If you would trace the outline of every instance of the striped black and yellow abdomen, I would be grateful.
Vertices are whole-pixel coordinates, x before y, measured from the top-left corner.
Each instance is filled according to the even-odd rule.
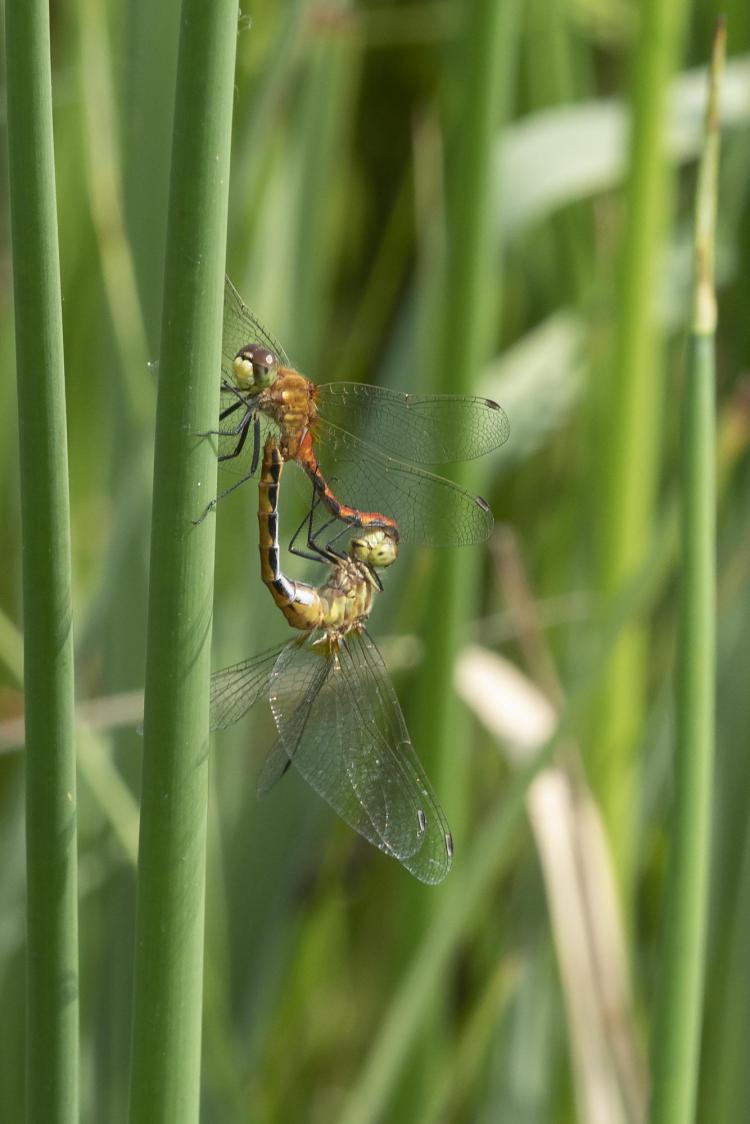
[[[308,583],[291,581],[282,572],[280,562],[278,515],[280,481],[283,469],[283,461],[277,440],[273,435],[269,435],[265,443],[259,483],[259,502],[258,511],[261,576],[275,601],[292,627],[308,632],[323,625],[323,614],[320,597],[316,588]]]
[[[354,556],[342,556],[333,562],[326,582],[319,587],[289,579],[281,570],[279,539],[279,494],[284,462],[277,438],[270,434],[265,443],[259,483],[259,544],[262,579],[290,625],[303,631],[324,629],[331,633],[343,634],[364,623],[370,613],[375,583],[369,567]]]

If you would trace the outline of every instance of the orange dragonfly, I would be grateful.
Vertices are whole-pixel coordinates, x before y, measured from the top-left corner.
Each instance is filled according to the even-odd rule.
[[[413,395],[362,383],[314,383],[293,368],[282,346],[245,305],[230,279],[226,277],[222,361],[219,460],[235,460],[253,449],[241,478],[208,506],[204,515],[224,496],[255,475],[265,427],[276,434],[283,460],[295,460],[312,480],[314,492],[333,518],[358,527],[387,528],[405,541],[431,545],[464,545],[484,541],[492,531],[493,516],[485,500],[422,466],[467,461],[484,455],[506,442],[509,432],[508,418],[498,404],[486,398],[457,395]]]

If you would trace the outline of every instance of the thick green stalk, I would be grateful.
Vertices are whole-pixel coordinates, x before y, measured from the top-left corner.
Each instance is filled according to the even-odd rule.
[[[237,9],[231,0],[183,0],[174,126],[157,416],[147,652],[130,1117],[134,1123],[198,1121],[199,1106],[208,752],[208,693],[213,587],[214,519],[193,526],[193,520],[216,493],[216,458],[211,443],[197,435],[216,427]]]
[[[694,1119],[700,1049],[710,853],[715,694],[715,339],[716,315],[713,272],[719,148],[718,87],[724,54],[724,25],[720,24],[715,38],[704,149],[700,169],[696,207],[694,307],[684,391],[682,446],[682,562],[677,687],[677,733],[675,749],[675,810],[667,898],[666,926],[660,994],[654,1034],[654,1087],[651,1124],[687,1124]]]
[[[492,256],[491,230],[496,209],[492,194],[492,153],[497,130],[507,110],[513,85],[520,13],[518,1],[474,0],[464,8],[463,95],[450,133],[448,176],[448,238],[445,283],[431,335],[436,345],[427,352],[435,374],[426,390],[462,394],[474,392],[482,365],[488,358],[492,311],[499,312],[498,271]],[[416,741],[428,764],[434,763],[434,783],[443,798],[459,852],[466,839],[469,720],[452,687],[455,657],[466,637],[467,622],[476,616],[482,551],[475,547],[441,552],[434,560],[428,603],[430,610],[425,634],[425,659],[421,675]],[[402,1111],[413,1114],[424,1101],[424,1086],[441,1053],[442,1011],[437,1004],[430,1021],[430,1032],[422,1039],[420,1065],[411,1068]],[[462,464],[453,477],[474,488],[478,466]],[[430,927],[436,902],[424,900],[422,923]]]
[[[344,228],[341,219],[341,198],[336,195],[341,174],[343,143],[356,100],[353,90],[357,76],[357,54],[345,37],[323,35],[311,39],[308,49],[303,105],[298,121],[299,133],[296,143],[299,165],[295,224],[294,260],[289,297],[291,305],[290,320],[295,332],[295,352],[303,369],[314,367],[320,357],[319,349],[330,304],[332,262]]]
[[[6,5],[6,42],[10,193],[13,252],[23,540],[24,664],[26,700],[27,944],[27,1120],[35,1122],[72,1122],[78,1120],[78,970],[75,753],[70,533],[62,320],[54,170],[48,4],[43,0],[10,0]]]
[[[520,7],[515,0],[500,4],[492,0],[474,0],[466,9],[466,86],[464,98],[453,132],[455,161],[450,165],[449,236],[445,293],[435,336],[440,350],[431,354],[435,375],[429,388],[435,392],[472,393],[482,365],[488,358],[490,315],[498,312],[497,270],[492,258],[491,230],[496,204],[491,195],[491,160],[496,132],[508,106],[515,64]],[[443,552],[436,561],[429,605],[433,606],[426,638],[426,657],[421,681],[424,685],[419,740],[429,758],[441,762],[436,776],[438,791],[443,791],[460,837],[464,781],[467,766],[465,722],[452,688],[453,664],[468,622],[475,614],[481,551],[475,547]],[[463,465],[460,472],[461,481],[470,485],[477,466]]]
[[[604,594],[612,598],[626,585],[647,553],[651,530],[659,454],[663,388],[660,376],[654,311],[657,270],[663,249],[669,184],[664,143],[666,96],[676,63],[686,0],[650,0],[640,5],[641,27],[634,75],[630,167],[626,199],[627,210],[618,294],[614,365],[607,400],[602,409],[602,438],[606,471],[600,497],[603,534],[602,579]],[[636,622],[624,634],[616,651],[603,690],[599,725],[592,739],[592,777],[602,805],[622,883],[628,898],[634,850],[636,741],[642,723],[646,674],[647,640],[642,624]]]

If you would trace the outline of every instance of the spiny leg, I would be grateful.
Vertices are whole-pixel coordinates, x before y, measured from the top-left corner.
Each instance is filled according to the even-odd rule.
[[[290,553],[302,558],[318,562],[327,561],[322,550],[314,542],[312,538],[312,523],[315,510],[320,501],[320,494],[313,480],[312,485],[313,494],[310,508],[292,537],[289,546]],[[302,550],[295,546],[296,541],[307,524],[307,542],[314,553]]]
[[[315,533],[308,538],[308,544],[312,549],[320,552],[329,557],[332,555],[339,557],[343,557],[342,552],[335,549],[334,544],[344,535],[350,532],[355,524],[344,521],[340,530],[326,543],[324,547],[320,547],[316,540],[331,526],[342,518],[338,515],[331,515],[331,517],[319,527]]]
[[[237,400],[220,412],[219,419],[220,422],[244,406],[250,416],[253,412],[249,402],[236,388],[227,383],[222,383],[222,390],[227,393],[231,393]],[[234,429],[227,430],[223,429],[210,430],[199,434],[199,436],[233,436],[239,434],[246,423],[244,416],[238,426]]]
[[[253,474],[249,472],[241,477],[239,480],[223,491],[210,502],[202,513],[197,519],[193,520],[193,525],[199,525],[211,511],[215,509],[219,502],[238,488],[251,479]]]
[[[222,492],[209,503],[199,518],[193,521],[194,525],[199,525],[211,511],[215,509],[219,501],[239,487],[254,476],[258,465],[260,451],[261,429],[260,417],[249,412],[242,421],[243,428],[240,439],[236,447],[232,453],[224,455],[218,458],[219,462],[235,458],[240,454],[247,437],[250,428],[249,424],[251,419],[254,419],[253,430],[253,452],[249,471],[233,484]]]
[[[230,434],[225,431],[223,435],[232,435],[239,434],[239,439],[233,451],[219,456],[217,461],[222,462],[238,457],[242,451],[250,428],[250,422],[254,416],[250,411],[243,418],[237,429]],[[257,466],[257,456],[254,451],[254,466],[249,470],[252,477]]]
[[[260,417],[256,414],[253,429],[253,450],[249,472],[254,476],[258,466],[260,454],[261,434],[261,426]]]

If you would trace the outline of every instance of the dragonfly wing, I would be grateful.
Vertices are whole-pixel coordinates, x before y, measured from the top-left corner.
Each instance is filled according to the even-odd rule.
[[[434,814],[435,802],[428,788],[417,783],[412,762],[402,755],[403,744],[410,746],[393,688],[371,674],[367,660],[359,654],[361,641],[353,634],[339,645],[327,637],[308,637],[287,647],[275,666],[270,687],[270,701],[283,747],[296,768],[343,820],[381,850],[402,862],[405,867],[423,881],[436,882],[446,874],[451,861],[434,862],[435,835],[441,831],[442,814]],[[448,851],[444,836],[440,836],[445,856]]]
[[[493,525],[493,516],[486,502],[454,482],[433,474],[418,466],[382,452],[375,446],[320,418],[315,425],[315,449],[322,472],[335,495],[342,502],[363,511],[376,511],[395,520],[403,540],[430,546],[477,544],[489,538]]]
[[[389,772],[395,762],[399,767],[399,782],[408,796],[409,808],[416,808],[420,829],[420,844],[418,850],[400,861],[419,879],[428,883],[441,882],[451,867],[453,848],[452,837],[440,803],[413,748],[396,694],[379,650],[367,631],[350,632],[341,644],[341,662],[360,717],[367,724],[373,744],[379,747],[373,770],[373,756],[367,753],[362,757],[356,744],[350,757],[352,783],[364,799],[368,784],[374,784],[376,791],[380,783],[380,771]],[[390,751],[381,767],[379,750],[386,745]]]
[[[274,668],[280,654],[288,646],[287,642],[217,672],[210,677],[210,728],[214,730],[226,728],[239,720],[255,703],[260,697],[267,697],[269,685]]]
[[[323,384],[317,388],[317,403],[321,416],[337,427],[351,431],[386,452],[419,464],[438,464],[468,461],[486,454],[505,443],[510,431],[507,416],[498,404],[486,398],[457,395],[411,395],[388,388],[356,383]]]
[[[274,743],[266,756],[258,776],[256,786],[257,796],[264,797],[286,773],[292,764],[291,760],[286,751],[281,737],[277,737]]]
[[[225,281],[222,350],[222,370],[224,378],[230,383],[234,381],[233,370],[234,358],[243,347],[253,343],[262,343],[276,354],[282,365],[289,366],[289,360],[279,341],[272,334],[257,318],[244,303],[237,290],[227,275]]]

